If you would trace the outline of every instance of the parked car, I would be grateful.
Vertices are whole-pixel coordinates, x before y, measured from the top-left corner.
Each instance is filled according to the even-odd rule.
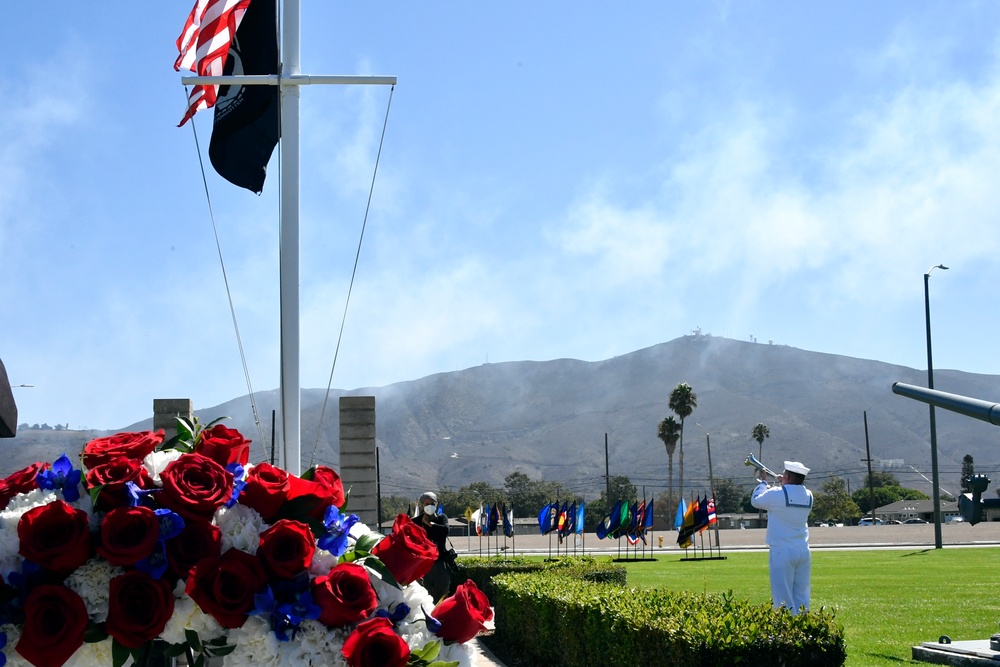
[[[869,526],[873,525],[872,519],[869,517],[865,517],[860,520],[858,524],[860,526]],[[876,517],[874,520],[874,525],[882,525],[883,521]]]
[[[947,523],[956,523],[965,522],[965,518],[960,515],[954,515],[956,516],[949,517],[946,522]]]
[[[898,520],[893,519],[895,520],[888,520],[884,522],[887,525],[901,525],[905,522]]]
[[[926,524],[930,522],[920,518],[912,518],[905,521],[903,522],[906,524]]]

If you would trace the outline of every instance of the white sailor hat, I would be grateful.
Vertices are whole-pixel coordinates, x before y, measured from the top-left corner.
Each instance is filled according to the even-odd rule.
[[[796,461],[784,461],[784,469],[789,472],[796,473],[805,476],[810,472],[810,469],[806,467],[801,463]]]

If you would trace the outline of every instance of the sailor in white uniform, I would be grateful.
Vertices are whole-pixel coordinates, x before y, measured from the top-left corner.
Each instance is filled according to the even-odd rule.
[[[810,597],[811,558],[808,542],[808,518],[813,505],[813,494],[802,484],[810,469],[796,461],[784,461],[784,472],[780,477],[781,485],[770,486],[763,476],[751,495],[751,505],[768,512],[766,541],[769,546],[769,568],[773,607],[787,607],[796,615],[802,607],[808,612]]]

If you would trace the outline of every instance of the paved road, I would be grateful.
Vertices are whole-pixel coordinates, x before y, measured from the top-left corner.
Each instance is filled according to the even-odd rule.
[[[810,528],[810,544],[814,549],[901,548],[933,548],[935,544],[934,524],[862,526]],[[556,554],[558,539],[535,535],[517,535],[512,539],[451,537],[453,544],[460,554],[494,554],[497,548],[507,545],[507,553]],[[973,525],[964,524],[942,524],[942,543],[944,547],[1000,547],[1000,521]],[[739,530],[719,530],[720,551],[746,551],[766,549],[764,528]],[[676,532],[655,532],[648,538],[653,547],[645,552],[652,555],[683,555],[683,551],[676,546]],[[591,533],[583,536],[582,546],[577,546],[576,554],[617,554],[619,549],[619,541],[599,540]],[[477,641],[475,645],[477,652],[476,667],[506,667]],[[708,552],[710,539],[714,548],[715,532],[706,530],[696,542]],[[573,540],[567,539],[560,548],[560,553],[567,552],[573,555]],[[660,534],[664,537],[662,550],[658,546]],[[625,548],[626,540],[621,540],[621,549]]]
[[[912,524],[907,525],[861,526],[810,528],[810,543],[813,548],[935,547],[934,524]],[[451,540],[459,554],[496,553],[498,546],[514,553],[541,553],[574,552],[574,540],[568,537],[561,546],[555,537],[529,534],[516,535],[512,538],[488,538],[453,536]],[[947,546],[1000,546],[1000,522],[984,522],[974,526],[964,523],[942,525],[942,545]],[[719,543],[722,551],[731,550],[766,549],[765,538],[766,529],[719,530]],[[576,553],[615,553],[626,548],[627,540],[598,540],[593,533],[587,533],[576,547]],[[684,552],[676,546],[676,532],[653,532],[646,536],[651,546],[647,548],[647,553],[668,555],[672,553],[680,555]],[[710,539],[715,545],[715,531],[705,530],[697,539],[697,546],[708,549]],[[663,536],[663,548],[659,547],[659,536]]]

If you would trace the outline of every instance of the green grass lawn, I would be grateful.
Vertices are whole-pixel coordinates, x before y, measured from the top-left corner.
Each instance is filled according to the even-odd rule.
[[[911,647],[926,641],[934,641],[946,634],[954,641],[987,639],[1000,630],[1000,548],[947,548],[943,549],[845,551],[813,550],[811,605],[815,609],[823,606],[835,611],[837,621],[844,627],[849,667],[886,666],[904,664],[926,664],[911,661]],[[726,560],[685,561],[678,557],[661,556],[657,562],[626,563],[630,585],[712,593],[732,590],[738,597],[769,604],[768,553],[726,553]]]

